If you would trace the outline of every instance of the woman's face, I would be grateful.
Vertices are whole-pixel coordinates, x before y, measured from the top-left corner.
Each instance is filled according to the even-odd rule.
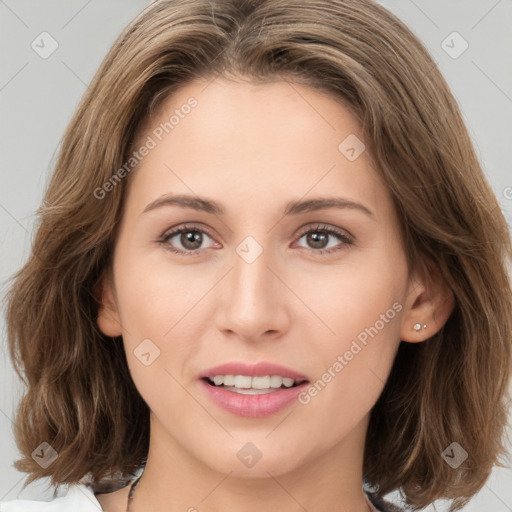
[[[146,126],[135,147],[140,162],[131,177],[114,256],[112,289],[105,287],[99,325],[107,335],[122,334],[132,378],[151,411],[151,442],[163,457],[187,458],[212,469],[247,476],[277,475],[331,457],[357,458],[362,452],[369,413],[386,381],[403,331],[412,327],[403,321],[417,294],[408,274],[397,218],[388,191],[371,162],[360,127],[354,116],[334,99],[304,86],[282,81],[261,85],[215,80],[193,82],[168,99]],[[204,376],[240,375],[218,388],[205,380]],[[299,386],[286,387],[307,380]]]

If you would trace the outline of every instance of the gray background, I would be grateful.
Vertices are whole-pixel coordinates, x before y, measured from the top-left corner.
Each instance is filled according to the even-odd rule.
[[[95,71],[119,32],[149,2],[141,0],[39,0],[0,0],[0,248],[0,297],[5,293],[7,280],[23,263],[29,252],[35,214],[55,160],[55,152],[66,126]],[[446,78],[461,108],[481,161],[510,225],[512,225],[512,174],[511,170],[512,116],[512,0],[387,0],[380,2],[405,21],[427,46]],[[0,501],[15,499],[25,477],[10,466],[17,453],[11,432],[12,420],[21,389],[7,357],[3,314],[0,320],[1,338],[0,351],[0,453]],[[512,469],[496,468],[484,488],[464,511],[512,512]],[[45,60],[30,46],[44,30],[58,42],[58,49]],[[446,510],[446,504],[440,503],[424,510]],[[469,46],[461,55],[457,56],[464,47],[464,39]],[[451,35],[455,30],[462,38]],[[510,456],[506,465],[512,465]]]

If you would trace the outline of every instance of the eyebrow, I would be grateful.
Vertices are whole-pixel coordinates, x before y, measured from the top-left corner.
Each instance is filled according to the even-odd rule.
[[[360,211],[371,217],[374,217],[373,212],[364,205],[354,201],[338,197],[320,197],[306,200],[291,201],[286,204],[284,210],[283,215],[297,215],[303,213],[331,208],[346,209],[351,209]],[[223,215],[226,211],[224,207],[219,203],[213,200],[207,198],[183,194],[181,195],[167,194],[158,198],[147,205],[142,213],[145,213],[166,206],[177,206],[196,210],[217,215]]]

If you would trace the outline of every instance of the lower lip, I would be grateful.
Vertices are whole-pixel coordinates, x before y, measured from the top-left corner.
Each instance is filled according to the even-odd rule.
[[[225,389],[208,384],[205,380],[201,379],[201,383],[211,400],[221,408],[235,415],[245,417],[257,418],[269,416],[278,412],[284,409],[294,401],[301,392],[307,387],[308,383],[306,382],[291,388],[280,388],[276,391],[268,393],[256,395],[247,395],[225,390]]]

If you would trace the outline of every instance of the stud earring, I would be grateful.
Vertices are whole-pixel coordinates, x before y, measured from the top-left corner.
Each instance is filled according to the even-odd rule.
[[[414,330],[416,331],[420,331],[422,327],[420,323],[415,323],[413,327]],[[423,328],[424,330],[427,326],[425,323],[423,326]]]

